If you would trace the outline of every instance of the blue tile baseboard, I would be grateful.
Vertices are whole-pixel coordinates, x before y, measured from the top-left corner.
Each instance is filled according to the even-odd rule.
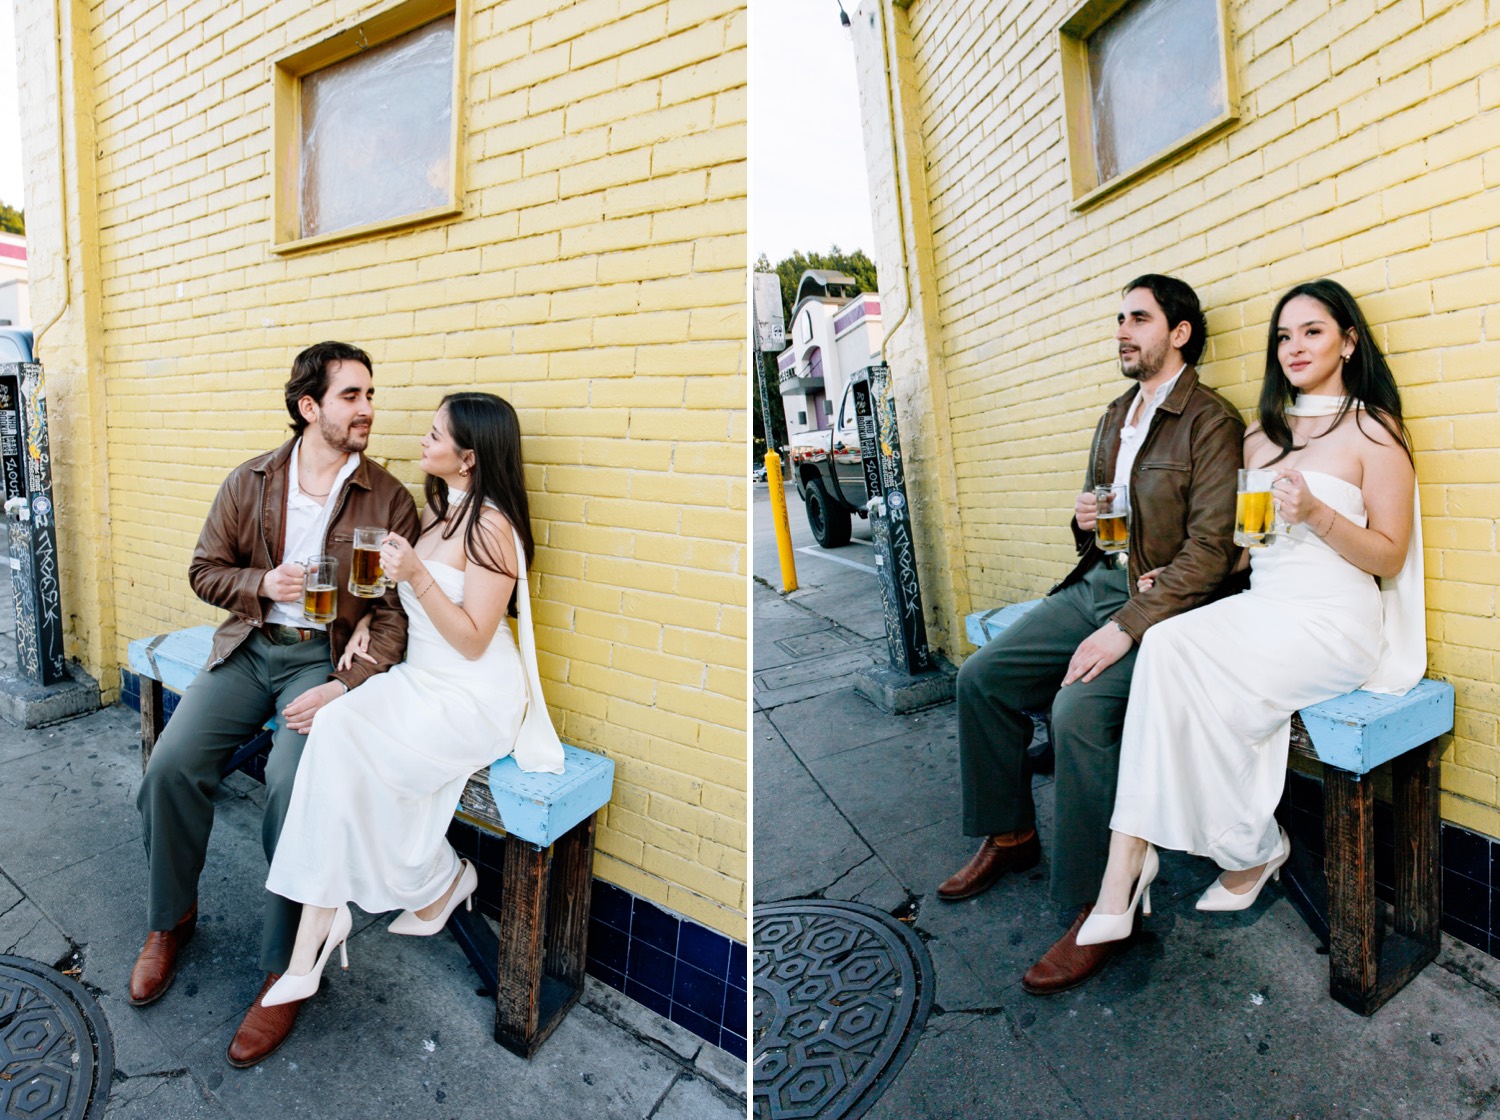
[[[1446,822],[1440,825],[1441,930],[1490,955],[1500,957],[1500,841]],[[1322,854],[1324,843],[1323,796],[1320,781],[1297,771],[1288,771],[1286,788],[1276,816],[1298,843],[1314,854]],[[1391,806],[1378,800],[1375,805],[1375,878],[1377,899],[1393,902],[1394,839]]]
[[[589,974],[696,1035],[744,1060],[746,1056],[748,970],[746,944],[665,910],[614,885],[594,879],[586,967]],[[459,854],[473,861],[480,871],[480,885],[475,898],[480,911],[499,918],[504,840],[455,821],[447,836]],[[140,704],[139,677],[122,668],[121,701],[138,712]],[[169,719],[179,697],[164,690],[164,713]]]

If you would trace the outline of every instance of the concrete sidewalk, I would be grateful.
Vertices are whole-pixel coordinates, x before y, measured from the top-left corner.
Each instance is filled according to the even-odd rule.
[[[1031,997],[1020,988],[1021,976],[1072,920],[1047,899],[1048,862],[965,903],[940,903],[934,887],[972,855],[976,842],[961,835],[954,705],[890,717],[855,694],[848,676],[858,666],[886,661],[875,581],[856,570],[798,558],[803,591],[781,595],[765,490],[755,494],[754,696],[755,905],[795,899],[854,900],[900,917],[920,937],[931,960],[934,1004],[906,1064],[863,1115],[881,1120],[958,1117],[1216,1120],[1343,1117],[1500,1118],[1500,1008],[1496,960],[1445,936],[1441,958],[1375,1015],[1364,1019],[1329,999],[1326,954],[1276,886],[1245,914],[1203,915],[1192,904],[1216,871],[1206,860],[1166,853],[1143,938],[1082,987],[1048,998]],[[1034,778],[1044,852],[1053,844],[1051,779]],[[760,954],[756,955],[757,1010],[763,1006]]]
[[[357,913],[348,973],[331,968],[319,995],[307,1004],[289,1041],[257,1068],[241,1071],[227,1065],[224,1050],[264,976],[255,970],[265,865],[260,846],[261,786],[238,774],[226,780],[218,796],[216,823],[201,885],[198,933],[185,950],[177,980],[161,1002],[141,1010],[128,1005],[128,973],[144,937],[146,869],[134,799],[140,778],[138,715],[120,704],[91,715],[28,732],[0,722],[0,952],[72,970],[102,1006],[115,1059],[107,1116],[152,1119],[256,1117],[385,1120],[428,1118],[728,1120],[744,1116],[745,1065],[590,977],[584,998],[530,1063],[493,1042],[493,1000],[478,993],[476,977],[453,939],[388,936],[383,918]],[[0,673],[15,662],[14,623],[8,576],[0,579]]]

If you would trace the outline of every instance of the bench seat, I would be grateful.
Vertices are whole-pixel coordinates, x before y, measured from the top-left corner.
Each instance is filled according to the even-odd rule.
[[[1325,850],[1322,883],[1297,871],[1295,860],[1282,869],[1291,901],[1329,947],[1331,996],[1362,1015],[1372,1014],[1436,956],[1440,945],[1439,782],[1440,737],[1454,727],[1455,693],[1450,683],[1425,678],[1402,697],[1358,690],[1301,710],[1292,717],[1291,752],[1323,767]],[[1374,784],[1364,777],[1383,764],[1391,764],[1396,853],[1394,927],[1381,938],[1376,905],[1374,875]],[[966,616],[966,637],[979,647],[1003,633],[1042,600],[1035,599]]]
[[[469,826],[505,839],[499,938],[484,921],[459,907],[447,926],[496,1000],[495,1040],[529,1059],[581,995],[586,960],[596,813],[611,799],[615,762],[603,756],[564,743],[564,774],[524,773],[509,755],[470,776],[454,815]],[[128,643],[128,664],[140,680],[142,760],[144,768],[164,725],[164,689],[182,694],[210,657],[214,627],[204,625]],[[247,767],[254,777],[256,759],[270,747],[270,734],[264,731],[236,750],[224,772]]]

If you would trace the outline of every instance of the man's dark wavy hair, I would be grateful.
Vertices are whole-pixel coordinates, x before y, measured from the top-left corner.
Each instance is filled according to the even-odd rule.
[[[327,391],[330,367],[334,361],[358,361],[373,374],[373,366],[369,355],[364,350],[347,343],[327,341],[306,348],[295,358],[290,377],[285,386],[285,400],[294,433],[300,436],[309,422],[300,415],[299,402],[302,397],[310,396],[320,404]]]
[[[1197,293],[1186,283],[1176,278],[1159,274],[1146,274],[1136,278],[1122,289],[1122,296],[1136,289],[1146,289],[1151,293],[1165,314],[1170,332],[1178,323],[1187,322],[1191,329],[1190,337],[1181,348],[1183,359],[1188,365],[1196,365],[1206,345],[1206,322]]]

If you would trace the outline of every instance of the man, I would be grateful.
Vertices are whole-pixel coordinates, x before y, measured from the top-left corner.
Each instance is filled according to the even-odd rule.
[[[130,1001],[140,1007],[162,997],[175,976],[178,955],[195,930],[198,882],[213,821],[213,797],[225,761],[276,712],[280,714],[265,772],[266,793],[262,837],[267,862],[274,854],[306,735],[321,707],[402,658],[408,625],[393,590],[371,601],[340,591],[335,618],[326,626],[305,619],[301,610],[303,559],[321,553],[338,557],[340,582],[351,569],[353,528],[379,525],[414,541],[420,524],[413,500],[398,480],[364,456],[373,420],[372,364],[366,352],[347,344],[325,341],[298,354],[284,392],[294,437],[280,448],[239,465],[221,486],[195,548],[188,579],[199,597],[230,612],[215,635],[209,663],[183,696],[150,758],[138,798],[149,865],[148,937],[130,976]],[[238,1067],[253,1066],[289,1035],[299,1004],[265,1009],[258,995],[229,1047],[229,1062]],[[268,975],[261,996],[287,965],[301,910],[296,903],[267,893],[260,963]],[[357,621],[371,613],[370,661],[356,659],[351,669],[334,669]]]
[[[1056,832],[1052,862],[1052,896],[1065,907],[1082,907],[1071,929],[1023,978],[1023,987],[1037,995],[1072,987],[1098,971],[1122,942],[1081,948],[1074,939],[1095,898],[1106,860],[1124,714],[1138,643],[1150,625],[1214,598],[1238,557],[1232,538],[1236,485],[1244,426],[1233,406],[1199,382],[1194,366],[1205,345],[1205,321],[1195,292],[1179,279],[1151,274],[1132,281],[1124,291],[1116,336],[1122,373],[1136,384],[1109,405],[1096,429],[1083,491],[1075,500],[1074,534],[1080,560],[1049,597],[964,663],[957,684],[965,834],[986,837],[970,863],[938,887],[939,898],[952,902],[984,892],[1006,872],[1030,869],[1041,855],[1025,758],[1034,727],[1026,712],[1050,707],[1055,756]],[[1097,547],[1095,486],[1128,483],[1130,500],[1128,555],[1107,555]],[[1149,590],[1139,591],[1137,582],[1148,571],[1155,576]]]

